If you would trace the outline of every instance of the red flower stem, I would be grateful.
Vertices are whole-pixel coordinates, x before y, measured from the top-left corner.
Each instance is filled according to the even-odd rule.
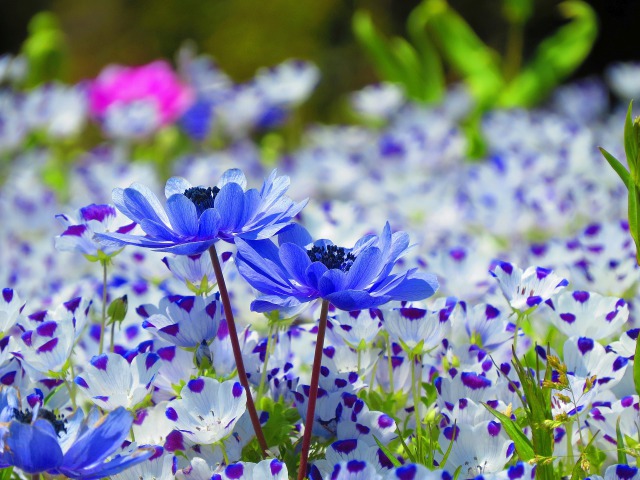
[[[209,249],[209,253],[211,258],[226,318],[231,343],[239,379],[246,392],[247,408],[262,454],[263,458],[267,457],[267,452],[268,447],[262,430],[257,412],[252,396],[247,375],[244,365],[239,341],[229,296],[216,250],[215,245],[212,245]]]
[[[314,420],[315,410],[319,386],[319,379],[321,367],[323,350],[324,339],[326,330],[329,304],[329,300],[323,300],[322,304],[313,365],[305,426],[303,437],[300,466],[298,472],[298,480],[305,480],[307,473],[307,468],[311,439]]]

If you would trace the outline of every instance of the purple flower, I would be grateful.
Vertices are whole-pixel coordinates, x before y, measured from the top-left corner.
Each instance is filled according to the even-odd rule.
[[[284,195],[290,182],[287,176],[277,177],[275,169],[265,181],[260,190],[252,189],[245,191],[246,178],[238,168],[225,171],[216,187],[193,186],[183,178],[175,177],[169,179],[165,187],[167,202],[165,211],[156,196],[146,187],[137,183],[126,189],[115,188],[113,192],[113,201],[120,211],[140,225],[145,236],[111,233],[96,235],[104,244],[120,246],[129,244],[181,255],[192,255],[203,252],[220,239],[231,242],[236,238],[252,240],[269,238],[288,225],[306,204],[306,200],[296,203]]]
[[[417,273],[416,268],[400,274],[391,274],[396,263],[409,247],[408,235],[402,231],[392,234],[388,222],[380,236],[368,235],[358,240],[353,248],[338,247],[328,240],[319,240],[314,243],[306,230],[299,226],[292,227],[279,236],[280,248],[270,241],[252,241],[236,240],[238,269],[244,278],[255,288],[264,294],[252,302],[251,309],[260,312],[282,309],[298,309],[306,303],[320,298],[328,301],[339,309],[349,311],[373,308],[393,300],[421,300],[434,294],[439,285],[434,275]]]

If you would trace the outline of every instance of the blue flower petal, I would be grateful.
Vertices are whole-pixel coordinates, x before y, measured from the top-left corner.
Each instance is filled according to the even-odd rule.
[[[116,456],[110,461],[76,471],[63,467],[58,469],[62,474],[72,478],[81,478],[84,480],[96,480],[114,475],[122,471],[147,460],[155,453],[155,449],[151,448],[141,448],[130,455],[124,456]]]
[[[278,242],[280,246],[286,243],[294,243],[302,248],[306,248],[313,243],[313,239],[309,233],[305,228],[298,224],[292,224],[281,231],[278,237]]]
[[[143,219],[150,219],[163,224],[169,223],[168,218],[157,198],[148,188],[138,184],[135,184],[130,187],[125,189],[123,193],[123,198],[124,204],[128,210],[133,215],[131,219],[138,222]]]
[[[44,420],[36,420],[33,425],[12,421],[6,433],[4,449],[1,455],[4,462],[15,466],[29,474],[37,473],[58,467],[63,462],[63,455],[59,445],[57,435],[50,423]]]
[[[389,296],[384,295],[378,296],[374,296],[365,291],[359,290],[342,290],[323,297],[338,309],[348,311],[367,309],[376,307],[388,302],[390,300]]]
[[[305,273],[307,280],[306,284],[314,289],[319,290],[319,279],[329,270],[326,266],[320,262],[313,262],[307,269]]]
[[[132,415],[122,407],[118,407],[83,432],[65,454],[61,470],[72,471],[80,470],[85,467],[90,467],[102,462],[118,448],[126,438],[133,421]]]
[[[220,218],[218,212],[214,209],[210,208],[205,210],[201,215],[199,219],[198,237],[203,238],[208,238],[213,239],[217,237],[219,229],[220,222]]]
[[[346,275],[346,284],[345,288],[356,290],[361,289],[371,284],[379,273],[381,268],[382,252],[377,248],[371,247],[364,250],[359,254]]]
[[[197,235],[198,231],[198,215],[194,203],[182,194],[175,194],[168,199],[166,207],[170,222],[175,231],[185,237],[191,237]]]
[[[246,178],[244,174],[241,170],[236,168],[237,169],[230,169],[224,172],[221,177],[219,183],[218,181],[217,187],[221,189],[226,185],[230,183],[234,183],[239,185],[243,190],[246,188],[247,182]]]
[[[192,185],[185,179],[181,177],[171,177],[167,182],[165,186],[165,196],[168,200],[172,195],[179,194],[184,194],[186,190],[192,188]]]
[[[329,295],[340,290],[344,290],[347,282],[346,274],[342,271],[337,269],[330,269],[320,279],[318,283],[318,288],[322,297],[325,298]]]
[[[214,207],[218,212],[221,220],[220,225],[220,230],[226,232],[234,232],[241,224],[244,205],[244,193],[241,187],[236,183],[229,183],[222,187],[220,191],[215,198]]]
[[[279,254],[280,259],[287,272],[291,274],[295,280],[302,285],[306,284],[307,278],[306,271],[312,263],[304,249],[293,243],[286,243],[280,247]]]

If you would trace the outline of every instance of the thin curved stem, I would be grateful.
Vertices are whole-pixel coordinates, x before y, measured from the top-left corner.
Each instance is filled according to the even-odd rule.
[[[261,427],[260,422],[251,392],[250,387],[243,360],[236,327],[229,296],[216,250],[215,245],[212,245],[209,249],[209,253],[211,258],[226,318],[231,343],[239,379],[246,392],[247,408],[261,451],[263,458],[267,456],[266,451],[268,447]]]
[[[318,393],[320,372],[322,359],[324,339],[326,330],[329,304],[329,300],[323,300],[322,304],[313,365],[305,425],[302,444],[301,457],[297,480],[302,480],[306,477],[311,438],[314,420],[315,410]]]

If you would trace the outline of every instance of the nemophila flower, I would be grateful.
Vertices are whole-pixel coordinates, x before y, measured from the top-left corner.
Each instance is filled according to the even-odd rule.
[[[589,416],[587,421],[590,426],[600,431],[603,439],[611,445],[617,445],[616,435],[617,425],[619,420],[619,427],[622,434],[631,438],[636,438],[639,429],[638,424],[638,417],[640,410],[638,395],[629,395],[614,401],[600,402],[589,411]]]
[[[40,402],[34,402],[33,407],[24,409],[6,394],[4,390],[0,403],[4,423],[0,430],[0,439],[4,445],[0,454],[0,466],[14,466],[28,474],[47,473],[69,477],[95,480],[113,475],[145,460],[154,453],[149,449],[137,449],[124,454],[116,453],[127,436],[133,419],[130,413],[123,408],[119,408],[102,417],[96,408],[91,410],[85,419],[83,411],[79,409],[67,419],[63,419],[52,412],[42,407]]]
[[[187,288],[196,294],[208,294],[215,287],[216,281],[212,263],[209,255],[200,253],[193,255],[179,255],[171,257],[164,257],[162,260],[176,279],[186,284]],[[224,273],[229,264],[228,261],[231,257],[231,252],[224,252],[219,259],[221,265]]]
[[[339,439],[357,439],[372,446],[377,444],[376,439],[380,441],[383,445],[387,445],[394,439],[398,437],[396,433],[397,427],[395,421],[388,415],[382,412],[369,410],[363,400],[352,394],[345,393],[341,396],[344,407],[342,411],[343,421],[338,422],[336,436]]]
[[[564,292],[546,302],[554,310],[554,315],[549,316],[552,322],[561,332],[570,337],[574,336],[589,337],[598,340],[608,337],[618,332],[627,320],[629,315],[629,307],[623,299],[614,297],[604,297],[594,292],[580,291]]]
[[[150,458],[145,461],[131,467],[120,473],[110,476],[111,480],[138,480],[142,479],[159,480],[174,480],[177,469],[177,457],[160,446],[152,446],[153,453]],[[128,451],[136,447],[134,443],[122,450]]]
[[[393,300],[420,300],[433,295],[439,285],[434,275],[418,273],[416,268],[401,274],[391,273],[398,260],[409,248],[408,234],[401,232],[392,233],[388,222],[380,236],[368,235],[357,241],[353,248],[338,247],[328,240],[319,240],[313,243],[310,235],[303,227],[295,226],[279,236],[280,249],[270,241],[245,241],[241,239],[235,240],[238,248],[237,262],[239,271],[248,282],[263,294],[252,303],[252,310],[262,312],[283,309],[296,309],[313,300],[320,299],[326,300],[339,309],[348,311],[373,308]]]
[[[54,311],[43,311],[34,313],[25,318],[20,319],[18,325],[22,333],[17,339],[20,346],[20,351],[15,353],[31,376],[39,376],[33,372],[47,373],[51,371],[56,372],[62,368],[70,357],[75,342],[85,326],[91,301],[78,297],[62,304]]]
[[[453,472],[461,466],[461,473],[469,477],[487,473],[493,473],[502,470],[514,452],[514,445],[503,429],[501,423],[494,421],[487,421],[475,425],[457,424],[445,428],[441,431],[439,445],[448,447],[452,443],[451,451],[444,466]]]
[[[383,480],[453,480],[454,476],[447,471],[439,469],[433,470],[428,470],[425,466],[418,464],[407,464],[395,468],[386,474]]]
[[[640,82],[637,77],[640,73],[640,62],[618,62],[607,67],[606,74],[607,82],[613,91],[619,98],[625,102],[640,97]]]
[[[377,471],[375,467],[365,461],[351,460],[341,462],[335,465],[330,475],[325,477],[325,479],[332,480],[383,480],[383,478]]]
[[[241,462],[227,465],[222,472],[214,474],[210,480],[288,480],[288,471],[286,465],[277,459],[267,459],[256,464],[247,462]]]
[[[405,97],[402,89],[397,85],[393,83],[382,83],[368,86],[357,92],[351,94],[350,103],[353,109],[362,116],[374,119],[387,119],[393,116],[400,108],[405,101]]]
[[[605,472],[604,477],[597,475],[590,476],[585,480],[640,480],[640,469],[636,467],[622,464],[608,466]]]
[[[568,285],[568,281],[553,273],[551,270],[540,267],[529,267],[524,271],[511,263],[503,262],[498,262],[496,266],[490,273],[496,278],[501,289],[506,299],[515,310],[525,311],[540,304],[559,292]]]
[[[115,65],[110,66],[103,70],[100,74],[91,84],[89,91],[89,107],[93,116],[99,120],[105,121],[118,111],[130,109],[134,107],[148,110],[152,118],[150,128],[143,133],[149,133],[158,127],[166,125],[176,120],[186,109],[190,105],[193,95],[189,87],[181,83],[169,65],[163,61],[156,61],[149,64],[137,67],[126,67]]]
[[[619,355],[612,351],[608,351],[601,345],[590,338],[586,337],[571,337],[564,343],[563,354],[563,359],[569,373],[579,378],[592,378],[595,374],[597,383],[601,389],[609,389],[615,386],[622,378],[627,368],[628,362],[627,358]]]
[[[25,305],[25,304],[21,302],[19,295],[12,288],[4,288],[0,297],[0,332],[6,335],[15,324]]]
[[[535,465],[532,466],[525,462],[520,461],[515,464],[500,472],[483,475],[479,475],[473,478],[473,480],[531,480],[535,479],[536,469]]]
[[[105,353],[92,358],[89,364],[85,366],[84,372],[75,378],[75,383],[81,387],[80,391],[98,406],[106,410],[113,410],[118,407],[132,408],[143,400],[150,391],[151,383],[160,368],[159,356],[155,353],[141,353],[129,360],[118,354],[112,353]]]
[[[329,320],[328,327],[337,335],[350,346],[357,348],[371,344],[382,328],[382,312],[377,309],[372,309],[368,310],[358,310],[349,312],[341,311],[336,312]]]
[[[334,469],[334,466],[345,462],[349,462],[354,460],[366,463],[374,467],[375,471],[381,474],[386,473],[393,465],[384,452],[376,446],[365,443],[355,439],[347,439],[334,442],[325,450],[325,459],[316,461],[310,471],[309,476],[312,480],[329,478]]]
[[[216,336],[222,313],[222,304],[215,295],[205,298],[198,296],[185,296],[174,295],[162,298],[158,307],[145,304],[136,310],[145,318],[142,326],[167,342],[185,348],[197,347],[203,343],[207,344]]]
[[[318,82],[320,75],[319,69],[314,65],[308,62],[299,60],[288,60],[274,67],[259,70],[254,80],[256,87],[264,96],[266,101],[270,104],[282,107],[291,107],[305,100],[310,94]]]
[[[112,224],[116,218],[117,211],[112,205],[104,204],[90,204],[80,209],[72,215],[59,214],[55,216],[67,229],[55,238],[55,248],[61,251],[74,251],[82,253],[91,260],[103,259],[100,255],[108,257],[119,251],[122,247],[103,245],[94,239],[95,234],[107,233],[114,228]],[[136,223],[130,223],[113,229],[116,234],[127,234],[135,228]]]
[[[396,308],[385,311],[384,327],[394,341],[399,342],[407,353],[416,354],[426,353],[436,348],[449,333],[451,329],[450,316],[457,303],[455,298],[448,298],[445,307],[436,311],[432,311],[416,308]]]
[[[183,178],[177,177],[170,178],[165,187],[165,194],[167,198],[166,211],[161,205],[157,198],[147,187],[137,184],[125,189],[113,189],[113,202],[120,211],[140,225],[145,234],[144,236],[114,233],[97,235],[99,239],[109,245],[124,245],[129,244],[182,255],[192,255],[203,252],[220,239],[231,242],[237,237],[254,240],[268,238],[287,226],[306,204],[306,200],[297,204],[284,195],[290,182],[287,176],[277,177],[275,169],[264,182],[261,190],[252,189],[244,191],[247,182],[243,173],[237,169],[230,169],[225,172],[216,186],[212,187],[193,186]]]
[[[166,413],[167,418],[173,422],[176,429],[193,442],[203,444],[211,444],[219,441],[230,435],[239,419],[246,409],[246,393],[240,382],[230,381],[222,382],[206,377],[201,377],[189,381],[181,390],[179,399],[172,400],[167,406]]]

